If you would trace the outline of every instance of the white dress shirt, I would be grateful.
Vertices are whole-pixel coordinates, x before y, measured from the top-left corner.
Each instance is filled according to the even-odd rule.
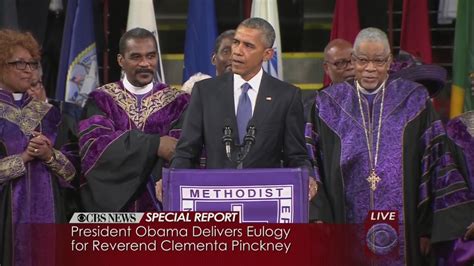
[[[249,83],[251,87],[247,92],[251,102],[252,110],[252,115],[253,115],[255,108],[256,101],[263,74],[263,69],[259,69],[261,70],[253,77],[248,81],[245,81],[240,75],[236,74],[234,74],[234,82],[233,86],[234,90],[234,101],[235,113],[237,116],[237,111],[239,100],[239,98],[242,92],[242,90],[241,86],[245,83]]]

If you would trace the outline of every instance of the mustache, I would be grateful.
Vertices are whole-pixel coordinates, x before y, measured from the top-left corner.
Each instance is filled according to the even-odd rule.
[[[138,69],[134,72],[137,74],[145,73],[152,74],[154,73],[154,71],[150,69]]]

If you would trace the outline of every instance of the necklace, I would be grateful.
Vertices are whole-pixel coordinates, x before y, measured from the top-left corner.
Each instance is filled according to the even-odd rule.
[[[380,140],[380,135],[381,131],[383,110],[384,106],[385,86],[385,81],[382,83],[381,88],[382,92],[381,107],[379,116],[377,136],[375,150],[375,156],[373,156],[372,151],[373,148],[372,133],[370,139],[369,138],[369,126],[371,130],[373,127],[372,124],[374,124],[370,120],[370,111],[368,111],[369,125],[367,125],[365,118],[364,112],[362,106],[362,102],[360,92],[363,88],[359,84],[357,80],[356,82],[358,99],[359,103],[360,111],[362,118],[365,136],[368,150],[369,158],[370,170],[369,175],[366,179],[370,185],[370,189],[374,192],[377,188],[377,184],[382,180],[378,175],[375,170],[377,163],[378,155]]]

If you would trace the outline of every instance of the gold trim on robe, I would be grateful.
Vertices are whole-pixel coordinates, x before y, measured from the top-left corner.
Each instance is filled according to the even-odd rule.
[[[74,167],[64,154],[59,151],[55,149],[53,149],[54,155],[54,160],[50,163],[44,163],[51,171],[60,177],[67,181],[69,181],[73,179],[76,173],[76,171]]]
[[[1,159],[0,160],[0,183],[2,183],[11,179],[21,176],[25,174],[26,170],[24,163],[20,155],[16,154],[17,155],[13,155],[5,157]]]
[[[160,110],[172,102],[180,95],[185,93],[185,92],[169,87],[163,89],[150,95],[146,95],[142,100],[141,110],[138,107],[138,103],[136,97],[130,93],[127,92],[125,88],[116,83],[109,83],[97,89],[103,91],[110,95],[115,101],[125,112],[133,123],[137,126],[138,129],[143,130],[147,119],[154,113]]]
[[[32,131],[40,125],[44,117],[53,106],[49,104],[35,100],[31,100],[26,106],[21,109],[15,106],[2,102],[0,102],[0,118],[4,118],[14,124],[18,125],[21,131],[27,136],[31,136]]]

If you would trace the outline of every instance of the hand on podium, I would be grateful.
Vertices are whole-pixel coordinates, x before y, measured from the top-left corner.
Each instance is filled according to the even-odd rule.
[[[160,179],[160,180],[156,182],[155,187],[155,191],[157,199],[161,202],[163,202],[163,186],[162,179]]]
[[[311,200],[317,193],[318,189],[318,185],[314,177],[309,177],[309,190],[308,199]]]
[[[159,147],[157,153],[158,156],[168,161],[170,161],[173,156],[174,155],[177,143],[177,139],[169,136],[163,136],[161,137],[160,138],[160,142]]]

